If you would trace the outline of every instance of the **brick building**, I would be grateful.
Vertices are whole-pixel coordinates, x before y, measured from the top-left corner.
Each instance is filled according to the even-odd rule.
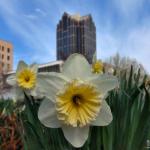
[[[12,71],[13,67],[13,45],[9,42],[2,40],[0,40],[0,73],[4,73],[3,72],[5,73],[9,71]]]

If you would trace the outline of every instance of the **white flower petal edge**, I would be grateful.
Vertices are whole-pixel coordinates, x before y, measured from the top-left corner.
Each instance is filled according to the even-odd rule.
[[[28,65],[23,61],[19,61],[19,63],[17,67],[16,73],[22,70],[23,69],[28,67]]]
[[[14,97],[13,95],[13,99],[20,101],[23,101],[24,99],[24,95],[23,90],[16,86],[14,87],[16,88],[12,88],[11,93],[13,93]]]
[[[61,125],[58,119],[57,118],[56,113],[55,104],[48,99],[44,99],[42,103],[39,108],[38,115],[39,120],[47,127],[55,128],[59,128]]]
[[[41,91],[39,87],[41,86],[37,86],[36,84],[36,87],[29,92],[29,95],[33,96],[35,99],[43,99],[45,97],[43,93]],[[43,87],[41,87],[41,88],[42,88]]]
[[[70,81],[60,73],[50,72],[51,73],[47,73],[39,74],[38,77],[37,85],[41,92],[52,101],[55,102],[56,93],[61,89],[63,89],[64,85],[68,82]]]
[[[9,85],[13,86],[16,85],[16,74],[12,74],[14,75],[10,75],[7,79],[6,81]]]
[[[105,100],[102,102],[102,105],[99,113],[95,121],[91,122],[92,125],[97,126],[105,126],[109,124],[112,120],[113,119],[110,107],[109,106]]]
[[[36,74],[38,71],[38,64],[34,64],[30,65],[30,67]]]
[[[93,75],[90,79],[89,77],[89,82],[94,83],[92,84],[96,85],[97,89],[99,90],[101,94],[105,94],[109,91],[113,89],[119,85],[117,77],[115,76],[104,74],[100,74],[102,75],[95,76]]]
[[[84,80],[90,76],[92,75],[91,68],[91,67],[88,62],[83,55],[75,53],[76,54],[73,54],[70,56],[69,57],[66,61],[63,66],[62,71],[63,74],[71,79],[73,79],[80,78]]]
[[[62,126],[62,128],[65,138],[75,147],[82,147],[86,141],[88,137],[89,130],[89,126],[84,127],[80,128],[82,127],[77,127],[65,126],[66,125]]]

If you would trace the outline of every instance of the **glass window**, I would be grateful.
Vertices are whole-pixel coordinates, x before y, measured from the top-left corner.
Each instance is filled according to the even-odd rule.
[[[4,51],[4,46],[2,46],[2,51]]]
[[[7,56],[7,60],[10,60],[10,56]]]
[[[9,71],[10,67],[10,64],[7,64],[7,68]]]
[[[66,30],[67,28],[67,16],[64,16],[63,19],[63,30]]]
[[[67,45],[67,38],[64,38],[63,43],[63,45]]]

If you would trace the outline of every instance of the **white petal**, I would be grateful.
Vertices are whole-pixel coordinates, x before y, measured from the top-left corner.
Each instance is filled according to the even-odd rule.
[[[38,64],[33,64],[29,67],[36,73],[38,72]]]
[[[14,86],[16,83],[16,74],[15,74],[8,76],[7,81],[8,84],[12,86]]]
[[[44,95],[54,102],[55,102],[56,93],[60,90],[64,88],[64,85],[70,80],[66,80],[68,79],[66,78],[59,73],[49,72],[51,73],[47,73],[43,74],[45,73],[38,74],[37,82],[37,86]]]
[[[89,129],[89,127],[88,126],[84,127],[73,127],[65,125],[66,126],[62,126],[62,129],[65,137],[69,143],[70,143],[75,147],[82,147],[86,141],[88,137]]]
[[[77,54],[72,54],[66,61],[64,64],[62,71],[63,74],[71,79],[75,79],[77,78],[84,79],[84,80],[92,74],[91,69],[91,68],[88,62],[83,55]]]
[[[11,92],[13,96],[13,100],[14,99],[18,101],[24,101],[24,93],[22,89],[18,87],[14,86],[16,87],[12,88],[10,92]]]
[[[55,128],[59,128],[61,125],[58,119],[57,119],[55,106],[54,103],[53,103],[49,100],[48,99],[44,99],[39,108],[38,115],[38,117],[42,124],[43,124],[47,127]]]
[[[94,120],[91,124],[95,126],[105,126],[111,123],[112,119],[113,119],[111,111],[109,106],[105,100],[102,102],[102,106],[100,111],[95,121]]]
[[[103,75],[93,76],[93,78],[89,79],[90,82],[96,85],[96,86],[100,93],[101,92],[103,94],[105,94],[109,91],[113,89],[118,86],[118,80],[116,76],[114,76],[106,74],[101,74]]]
[[[15,72],[21,71],[23,69],[28,67],[28,65],[23,61],[19,61],[17,68],[17,71]]]
[[[30,95],[34,97],[36,97],[38,93],[37,88],[33,88],[35,89],[30,90]]]
[[[34,89],[30,90],[30,95],[37,99],[41,99],[45,97],[44,93],[42,93],[40,89],[36,86]]]

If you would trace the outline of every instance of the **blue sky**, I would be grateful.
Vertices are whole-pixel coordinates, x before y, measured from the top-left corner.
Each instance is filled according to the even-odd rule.
[[[39,63],[43,63],[56,60],[56,26],[64,11],[65,11],[71,14],[80,13],[81,15],[92,14],[93,19],[96,25],[97,31],[97,46],[98,58],[105,60],[107,58],[113,55],[118,52],[123,56],[128,56],[132,58],[136,58],[139,62],[143,64],[146,69],[150,72],[150,61],[149,63],[150,55],[150,0],[112,0],[114,1],[106,0],[0,0],[0,39],[4,39],[10,41],[14,44],[14,69],[20,59],[25,60],[28,64],[35,62]]]

